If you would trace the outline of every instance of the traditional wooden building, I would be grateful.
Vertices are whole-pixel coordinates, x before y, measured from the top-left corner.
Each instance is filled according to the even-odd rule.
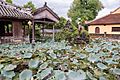
[[[53,33],[53,29],[45,29],[46,27],[46,23],[48,25],[49,24],[53,24],[60,21],[58,20],[60,19],[58,15],[50,8],[48,7],[46,1],[44,5],[44,6],[40,8],[37,9],[33,14],[34,20],[34,24],[42,24],[41,30],[40,31],[42,32],[43,36],[43,38],[45,33],[50,34],[51,34],[52,31]],[[55,30],[55,32],[57,31],[59,30]]]
[[[25,37],[26,34],[25,33],[26,31],[24,30],[29,29],[25,27],[25,23],[26,25],[28,21],[31,20],[32,20],[32,16],[27,14],[27,13],[22,12],[15,7],[11,5],[10,5],[5,2],[1,0],[0,3],[0,43],[13,42],[19,41],[23,41]]]
[[[116,39],[120,39],[120,6],[119,8],[107,15],[101,18],[95,20],[89,23],[89,25],[88,30],[91,36],[91,37],[95,38],[102,37],[107,37]]]

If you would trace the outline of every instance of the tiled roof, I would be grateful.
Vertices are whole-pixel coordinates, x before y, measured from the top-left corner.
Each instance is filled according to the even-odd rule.
[[[46,2],[45,5],[43,7],[39,8],[34,12],[33,11],[33,16],[38,14],[46,10],[50,12],[55,18],[59,20],[60,19],[58,15],[46,5],[48,4]]]
[[[0,18],[8,18],[21,19],[32,19],[32,17],[26,13],[21,12],[21,11],[11,7],[8,5],[0,4]]]
[[[119,13],[120,7],[118,8],[114,11],[107,15],[101,18],[95,20],[89,23],[91,25],[100,25],[113,24],[120,24],[120,11]]]

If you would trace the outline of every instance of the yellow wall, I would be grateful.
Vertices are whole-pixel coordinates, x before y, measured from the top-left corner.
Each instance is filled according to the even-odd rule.
[[[120,34],[120,32],[112,32],[112,27],[120,27],[120,24],[116,25],[90,25],[88,28],[89,33],[91,34],[95,34],[95,28],[98,27],[100,28],[100,34],[104,34],[105,31],[107,34]]]

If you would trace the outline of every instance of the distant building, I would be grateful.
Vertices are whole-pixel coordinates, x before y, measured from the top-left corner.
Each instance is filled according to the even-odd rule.
[[[96,38],[101,37],[105,37],[120,39],[120,6],[119,8],[107,15],[101,18],[95,20],[87,24],[89,24],[88,30],[91,36],[91,37]]]

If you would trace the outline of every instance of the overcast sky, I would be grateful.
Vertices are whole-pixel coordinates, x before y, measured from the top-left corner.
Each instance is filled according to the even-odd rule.
[[[63,17],[67,18],[67,13],[69,9],[71,4],[72,4],[73,0],[13,0],[15,4],[20,5],[22,5],[28,2],[28,1],[32,1],[36,6],[38,9],[38,7],[42,7],[43,6],[45,2],[47,2],[49,7],[60,16],[65,16]],[[108,14],[112,11],[119,7],[120,7],[120,0],[100,0],[104,6],[105,8],[99,12],[98,16],[96,17],[99,18],[106,15],[107,14]]]

